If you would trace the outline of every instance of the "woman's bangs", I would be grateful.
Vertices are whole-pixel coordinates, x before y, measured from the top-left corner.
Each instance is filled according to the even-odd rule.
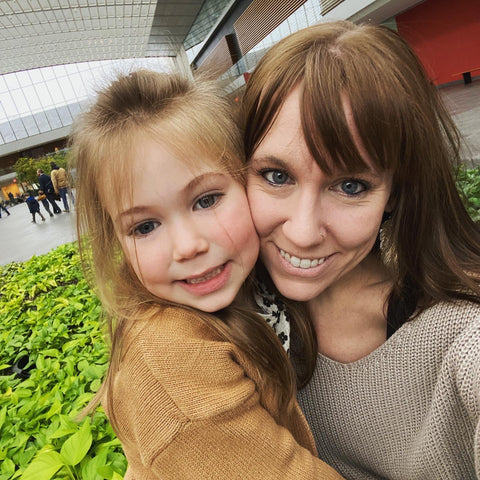
[[[307,61],[302,104],[302,126],[307,146],[321,169],[327,172],[338,171],[358,172],[371,169],[382,171],[395,168],[402,141],[401,127],[397,121],[398,115],[384,99],[386,93],[381,85],[381,79],[372,79],[372,72],[368,65],[358,66],[358,61],[350,62],[347,55],[341,54],[334,50],[317,55]],[[346,106],[355,125],[350,126],[347,116]]]
[[[349,128],[340,96],[338,91],[330,92],[323,81],[321,88],[310,88],[307,83],[304,89],[301,108],[302,128],[307,147],[320,168],[329,175],[335,172],[358,172],[370,169],[372,165],[363,158],[356,146]]]

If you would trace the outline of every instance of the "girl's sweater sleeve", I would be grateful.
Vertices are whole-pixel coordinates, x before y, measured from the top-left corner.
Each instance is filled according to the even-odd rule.
[[[118,431],[129,463],[126,479],[202,480],[247,479],[315,479],[338,480],[342,478],[335,471],[320,460],[305,446],[299,444],[288,430],[277,424],[269,412],[261,406],[254,382],[249,378],[232,345],[214,338],[211,332],[191,314],[177,309],[167,309],[159,322],[141,328],[127,347],[127,352],[115,381],[113,402]],[[299,423],[304,420],[298,409]]]

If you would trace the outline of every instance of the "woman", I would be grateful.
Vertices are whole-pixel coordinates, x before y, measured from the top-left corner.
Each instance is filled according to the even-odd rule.
[[[266,288],[274,291],[274,308],[269,293],[263,309],[282,313],[286,302],[292,325],[292,358],[299,371],[299,400],[314,433],[319,456],[348,479],[480,479],[480,231],[466,212],[455,186],[453,165],[459,164],[459,136],[414,52],[396,33],[384,27],[358,26],[345,21],[320,24],[300,31],[279,42],[264,56],[249,79],[243,102],[246,152],[249,163],[248,198],[259,237]],[[313,340],[308,335],[310,324],[314,331]]]

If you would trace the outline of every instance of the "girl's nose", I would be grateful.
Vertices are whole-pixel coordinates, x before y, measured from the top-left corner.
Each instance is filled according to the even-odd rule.
[[[209,242],[204,234],[192,221],[186,220],[181,220],[171,227],[172,231],[173,257],[174,261],[179,262],[193,258],[197,255],[208,251],[209,247]]]

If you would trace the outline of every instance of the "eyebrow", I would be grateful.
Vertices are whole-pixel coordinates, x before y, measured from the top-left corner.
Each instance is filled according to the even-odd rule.
[[[189,191],[196,188],[203,183],[212,182],[218,179],[224,178],[230,174],[221,172],[208,172],[198,176],[194,178],[180,190],[180,195],[185,196],[187,195]],[[120,213],[115,217],[115,221],[118,221],[125,217],[137,214],[141,214],[150,209],[150,206],[143,206],[134,206]]]
[[[279,167],[283,169],[287,169],[292,165],[290,165],[285,161],[273,155],[261,155],[257,156],[253,155],[251,160],[250,163],[254,162],[263,163],[267,163],[270,165]]]

